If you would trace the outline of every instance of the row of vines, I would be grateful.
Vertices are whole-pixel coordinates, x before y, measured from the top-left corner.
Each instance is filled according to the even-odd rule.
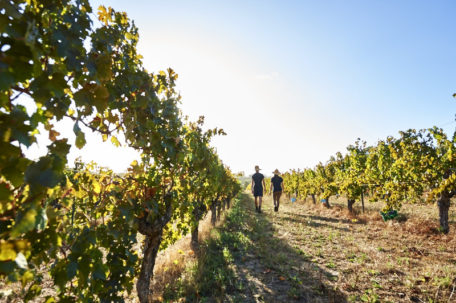
[[[289,195],[294,195],[298,198],[304,199],[308,196],[312,197],[314,203],[316,203],[316,197],[321,198],[328,208],[330,205],[329,198],[334,195],[340,195],[347,198],[347,208],[353,212],[353,205],[357,200],[362,202],[364,208],[364,197],[368,195],[371,202],[380,201],[385,201],[384,212],[400,209],[402,203],[410,203],[423,202],[432,203],[436,202],[439,208],[440,226],[441,232],[449,233],[449,221],[448,214],[452,197],[456,195],[456,132],[450,139],[441,128],[435,128],[416,131],[412,129],[400,133],[399,138],[389,137],[385,140],[381,140],[374,146],[368,146],[358,139],[354,144],[347,147],[347,151],[344,155],[339,152],[324,164],[320,162],[314,169],[292,170],[283,174],[285,191]]]
[[[146,71],[137,52],[138,30],[125,13],[100,6],[96,16],[87,0],[45,0],[39,1],[1,0],[0,6],[0,277],[4,283],[21,283],[23,289],[15,295],[26,301],[42,294],[42,282],[50,277],[56,293],[46,296],[46,302],[60,301],[64,302],[123,301],[136,288],[140,302],[148,302],[151,294],[150,285],[157,253],[186,233],[191,233],[193,243],[198,242],[198,222],[211,209],[214,219],[238,192],[241,187],[227,166],[223,164],[210,144],[211,138],[225,133],[220,129],[203,130],[204,118],[192,123],[183,116],[179,107],[181,97],[175,90],[177,75],[172,69],[154,74]],[[84,148],[87,134],[99,136],[102,141],[110,140],[116,146],[121,141],[141,154],[140,161],[134,161],[125,173],[119,174],[91,163],[76,162],[74,168],[67,164],[70,148]],[[50,141],[45,155],[35,160],[24,157],[24,150],[36,143],[38,136],[47,136]],[[71,142],[63,136],[58,122],[63,120],[72,122],[76,141]]]

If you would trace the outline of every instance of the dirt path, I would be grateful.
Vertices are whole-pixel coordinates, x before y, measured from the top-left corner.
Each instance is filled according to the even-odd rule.
[[[224,224],[214,229],[210,239],[203,244],[196,264],[190,264],[183,276],[178,282],[171,285],[164,294],[163,299],[169,302],[287,302],[295,301],[300,302],[346,302],[344,295],[333,288],[327,281],[336,278],[333,271],[319,268],[302,251],[291,246],[289,237],[293,231],[281,226],[287,222],[281,219],[284,213],[274,213],[268,197],[263,206],[263,213],[258,215],[255,211],[253,200],[249,195],[243,194],[227,215]],[[287,211],[285,206],[283,211]]]
[[[290,245],[290,238],[294,231],[283,225],[288,223],[284,219],[291,206],[283,205],[278,213],[274,212],[270,197],[266,197],[262,207],[263,213],[258,215],[255,211],[253,199],[246,194],[240,202],[243,213],[242,218],[245,223],[238,225],[231,224],[236,231],[244,234],[249,239],[249,244],[243,257],[235,259],[234,266],[239,281],[244,287],[227,293],[224,301],[241,302],[288,302],[292,301],[307,302],[346,302],[344,295],[332,289],[326,280],[336,278],[333,271],[321,269],[313,264],[307,256],[300,250]]]

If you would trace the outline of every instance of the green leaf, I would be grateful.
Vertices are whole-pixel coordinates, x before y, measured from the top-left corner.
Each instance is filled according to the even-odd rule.
[[[52,188],[56,186],[61,180],[63,176],[59,171],[65,163],[61,161],[57,161],[55,157],[47,156],[42,158],[38,161],[28,166],[25,175],[25,181],[31,185],[33,190],[37,190],[40,186],[45,187]]]
[[[64,263],[60,262],[52,269],[51,273],[53,277],[54,281],[54,283],[62,290],[66,289],[65,288],[66,282],[67,284],[68,278],[66,268]]]
[[[0,201],[9,201],[11,200],[13,196],[12,197],[12,192],[9,188],[9,186],[5,183],[0,183]]]
[[[82,149],[85,145],[86,144],[85,135],[81,130],[77,122],[76,122],[73,128],[74,133],[76,134],[76,138],[75,142],[76,146],[78,149]]]
[[[15,79],[11,73],[9,72],[1,71],[0,69],[0,91],[7,91],[10,87],[12,85],[15,83]]]
[[[52,303],[56,302],[54,298],[50,296],[49,296],[45,298],[47,299],[46,300],[45,303]]]
[[[52,75],[52,79],[50,79],[47,85],[47,86],[52,93],[55,97],[60,98],[64,96],[65,95],[64,90],[68,87],[67,82],[64,78],[64,75],[61,73],[55,73],[53,74]]]
[[[25,40],[13,39],[8,39],[7,44],[10,44],[11,48],[3,53],[2,63],[6,63],[7,69],[6,67],[7,73],[13,76],[16,82],[23,82],[26,80],[31,78],[33,70],[33,65],[29,61],[33,60],[33,55],[30,47],[26,45]]]
[[[26,210],[19,213],[15,221],[15,223],[11,231],[10,236],[10,237],[14,239],[22,234],[32,230],[35,228],[35,225],[37,213],[36,209],[34,207],[30,207],[30,208]]]
[[[85,87],[81,89],[74,94],[74,99],[77,106],[91,105],[91,93],[89,88]]]
[[[105,54],[107,55],[98,56],[95,62],[97,75],[98,77],[101,81],[105,81],[109,80],[112,76],[112,63],[111,58],[109,54]]]
[[[40,295],[42,290],[41,286],[37,284],[35,284],[31,286],[25,296],[24,299],[25,302],[29,302],[28,301],[33,299]]]
[[[98,112],[103,112],[106,108],[108,104],[108,101],[109,93],[106,87],[102,86],[97,86],[95,90],[94,91],[93,105],[97,108]]]
[[[43,303],[52,303],[56,302],[54,298],[50,296],[48,296],[47,298],[46,296],[46,301]]]
[[[9,97],[7,93],[7,88],[3,89],[1,88],[2,86],[1,82],[0,85],[0,107],[2,107],[6,108],[8,106],[9,102]],[[4,80],[2,78],[1,75],[2,74],[0,71],[0,82]]]
[[[33,80],[30,85],[30,89],[32,92],[33,98],[38,102],[43,104],[51,98],[52,96],[51,92],[48,86],[49,78],[48,79],[49,76],[47,72],[42,72],[41,74],[36,76]]]
[[[7,274],[9,274],[14,271],[16,267],[16,263],[13,261],[0,261],[0,273]]]
[[[46,210],[44,207],[40,209],[36,218],[36,229],[39,231],[44,230],[46,227],[48,219],[46,214]]]
[[[23,275],[21,279],[22,285],[23,287],[27,286],[25,285],[31,281],[33,281],[34,276],[32,272],[30,271],[26,271]]]
[[[79,278],[82,284],[85,284],[87,280],[91,270],[90,266],[91,262],[90,256],[86,255],[82,255],[82,256],[78,264],[79,274]]]
[[[99,262],[98,262],[94,265],[93,278],[95,279],[106,280],[106,266],[103,264]]]
[[[76,277],[78,267],[78,263],[74,261],[71,261],[67,266],[67,275],[69,280],[71,280],[75,275]]]
[[[66,138],[65,139],[57,140],[53,142],[49,147],[48,145],[49,152],[53,154],[58,155],[61,159],[65,159],[66,162],[66,158],[70,150],[71,146],[67,143],[68,141]]]
[[[6,16],[10,16],[15,19],[19,19],[21,16],[21,15],[17,7],[13,5],[8,1],[1,1],[1,3],[6,12]]]
[[[79,132],[76,136],[75,144],[78,149],[82,149],[85,145],[86,143],[85,134],[83,132]]]

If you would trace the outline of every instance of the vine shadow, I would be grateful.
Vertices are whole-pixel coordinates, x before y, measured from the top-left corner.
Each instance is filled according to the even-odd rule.
[[[168,288],[164,295],[165,302],[179,299],[188,302],[297,302],[347,302],[346,296],[338,290],[334,290],[328,281],[338,278],[328,271],[311,262],[308,257],[289,245],[286,240],[274,236],[275,229],[267,214],[256,214],[252,198],[246,194],[241,194],[239,201],[235,203],[228,214],[223,225],[213,230],[213,234],[208,240],[201,244],[196,263],[190,267],[181,279]]]

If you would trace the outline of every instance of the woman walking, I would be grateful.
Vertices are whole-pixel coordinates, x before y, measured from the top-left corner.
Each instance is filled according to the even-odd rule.
[[[283,184],[283,178],[279,176],[280,173],[277,168],[273,173],[274,175],[271,179],[271,185],[270,192],[273,192],[274,210],[276,212],[278,212],[281,194],[284,189]]]
[[[265,186],[264,175],[260,173],[260,169],[258,165],[256,165],[255,168],[256,173],[252,175],[252,180],[251,187],[253,196],[254,194],[256,211],[261,214],[261,209],[263,193],[263,189]]]

